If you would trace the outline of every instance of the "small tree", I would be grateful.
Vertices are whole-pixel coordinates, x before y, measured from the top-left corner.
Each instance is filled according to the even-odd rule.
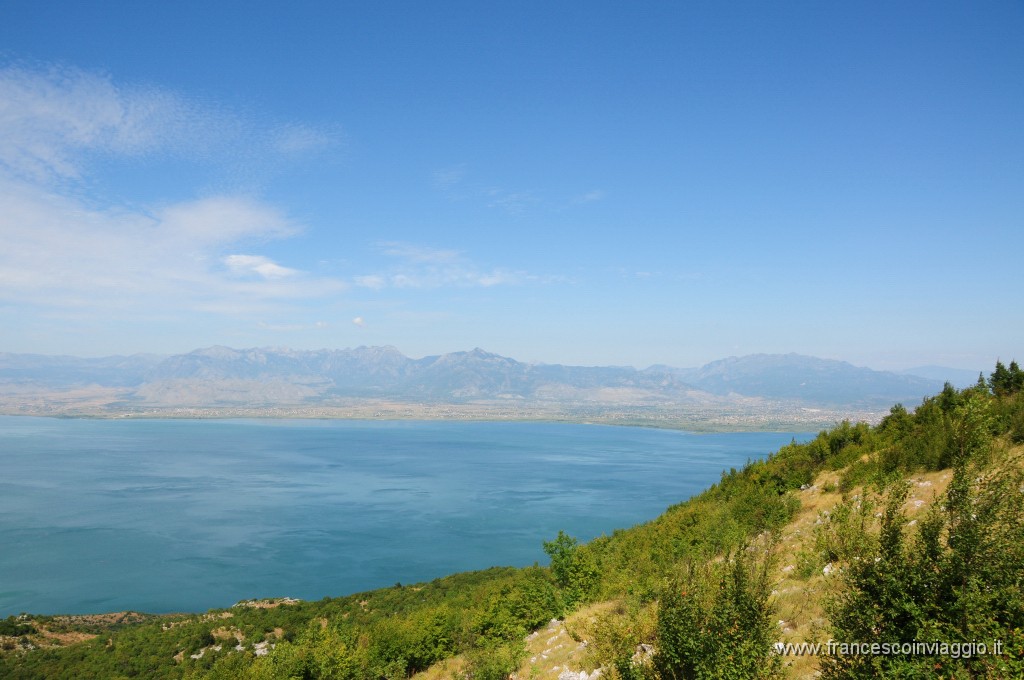
[[[1016,361],[1011,361],[1009,368],[1003,365],[1001,361],[997,361],[995,369],[990,378],[990,382],[992,390],[996,395],[1002,397],[1017,393],[1024,390],[1024,371],[1021,370]]]
[[[745,549],[721,563],[697,567],[691,564],[685,577],[674,583],[663,595],[659,603],[657,652],[654,658],[654,665],[660,677],[666,680],[699,679],[739,679],[780,677],[782,660],[774,653],[773,609],[770,604],[770,559],[755,561]]]
[[[551,572],[562,593],[562,597],[567,607],[572,607],[588,598],[598,583],[600,574],[590,555],[580,547],[577,540],[560,530],[557,537],[552,541],[543,543],[544,552],[549,556]]]

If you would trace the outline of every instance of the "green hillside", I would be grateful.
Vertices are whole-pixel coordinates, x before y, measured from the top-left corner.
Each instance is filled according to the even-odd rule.
[[[0,622],[0,678],[401,678],[424,672],[424,677],[556,677],[566,671],[601,671],[603,678],[732,678],[800,676],[820,672],[825,677],[1022,677],[1024,670],[1024,374],[1014,362],[969,389],[946,388],[911,411],[897,404],[877,427],[844,422],[807,443],[787,445],[765,460],[725,472],[718,484],[647,523],[581,544],[563,533],[544,544],[550,567],[498,568],[315,602],[260,601],[202,614],[163,616],[129,614],[86,617],[15,616]],[[878,643],[875,653],[850,654],[850,643]],[[801,654],[811,649],[781,645],[822,644],[817,654]]]

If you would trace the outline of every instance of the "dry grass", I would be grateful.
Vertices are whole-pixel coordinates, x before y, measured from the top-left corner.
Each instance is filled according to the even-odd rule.
[[[0,636],[0,653],[22,648],[23,637],[33,647],[44,649],[74,645],[99,637],[99,633],[75,628],[88,627],[103,629],[112,629],[125,624],[139,623],[153,617],[152,616],[129,611],[101,614],[56,616],[45,620],[29,616],[21,621],[35,627],[35,632],[20,636]]]
[[[425,671],[418,673],[413,676],[413,680],[448,680],[461,677],[466,668],[466,660],[461,656],[457,656],[440,662]]]
[[[531,634],[524,640],[524,659],[515,676],[521,680],[556,680],[563,671],[593,671],[595,666],[587,657],[586,635],[598,616],[616,608],[618,602],[610,601],[591,605],[571,614],[565,621],[553,620],[546,626]],[[459,656],[436,664],[426,671],[413,676],[414,680],[450,680],[459,677],[466,668],[465,658]]]

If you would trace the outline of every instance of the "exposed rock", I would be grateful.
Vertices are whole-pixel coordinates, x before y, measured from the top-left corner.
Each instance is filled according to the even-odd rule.
[[[600,669],[596,669],[590,673],[583,671],[576,672],[569,670],[565,670],[560,673],[557,680],[595,680],[600,677],[602,673]],[[558,667],[557,667],[552,670],[558,670]]]

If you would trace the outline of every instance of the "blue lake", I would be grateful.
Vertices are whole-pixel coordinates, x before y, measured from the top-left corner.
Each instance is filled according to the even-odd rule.
[[[0,417],[0,617],[18,613],[91,613],[129,609],[148,612],[201,611],[256,597],[290,596],[309,600],[436,578],[456,571],[547,562],[541,544],[563,530],[583,540],[648,520],[720,479],[721,471],[767,455],[793,439],[806,440],[810,435],[798,433],[692,434],[678,431],[568,424],[271,420],[88,420]]]

